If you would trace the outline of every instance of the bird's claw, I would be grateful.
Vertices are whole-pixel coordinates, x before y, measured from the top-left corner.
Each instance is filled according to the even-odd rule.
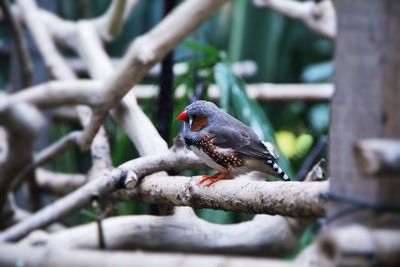
[[[228,175],[228,173],[218,173],[211,176],[204,175],[202,179],[199,181],[198,185],[200,185],[209,180],[211,180],[211,181],[203,186],[208,187],[209,187],[219,181],[226,178]]]

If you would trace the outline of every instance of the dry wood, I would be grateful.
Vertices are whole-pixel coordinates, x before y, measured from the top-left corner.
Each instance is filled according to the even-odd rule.
[[[335,8],[331,0],[313,1],[309,1],[301,2],[293,0],[253,0],[253,2],[256,6],[263,7],[276,11],[284,15],[302,22],[314,32],[328,39],[335,39],[336,35],[336,15]]]
[[[292,266],[299,266],[299,264],[286,261],[267,259],[239,257],[184,254],[150,253],[138,252],[115,252],[84,250],[60,250],[48,248],[32,247],[25,247],[20,245],[0,244],[0,264],[5,267],[12,267],[22,263],[28,266],[37,267],[57,266],[62,267],[79,267],[83,266],[90,267],[133,266],[154,267],[158,266],[169,267],[202,267],[206,266],[211,267],[218,267],[222,266],[229,267],[235,267],[250,266],[254,267],[269,266],[281,267]]]
[[[400,186],[400,179],[365,179],[365,175],[357,169],[352,148],[356,142],[363,139],[378,138],[398,139],[400,135],[400,86],[398,80],[398,67],[400,63],[400,56],[397,52],[400,47],[400,37],[394,28],[386,25],[400,25],[400,16],[395,16],[400,8],[399,1],[393,0],[387,0],[377,1],[370,0],[366,1],[338,1],[338,35],[336,41],[336,48],[335,63],[336,69],[335,92],[332,103],[332,111],[329,150],[331,182],[331,191],[336,194],[353,198],[370,203],[389,203],[393,205],[400,205],[400,195],[397,190]],[[365,211],[352,214],[335,221],[337,225],[352,222],[364,224],[373,223],[382,215],[372,211]],[[328,216],[333,216],[352,205],[338,202],[331,202],[328,206]],[[371,14],[366,20],[364,14]]]
[[[42,55],[47,66],[55,78],[62,80],[73,80],[77,78],[75,74],[66,63],[57,49],[49,33],[45,27],[41,17],[40,9],[39,9],[34,1],[30,0],[19,0],[18,4],[21,10],[22,15],[37,45],[39,50]],[[93,157],[93,163],[92,170],[111,167],[111,162],[108,144],[104,129],[99,126],[98,131],[92,134],[95,139],[91,150]],[[77,109],[82,125],[86,126],[88,119],[91,115],[91,110],[83,106],[78,106]],[[100,120],[95,115],[94,119]],[[79,142],[81,145],[81,138]]]
[[[188,206],[200,208],[209,208],[254,213],[273,214],[277,214],[296,217],[315,217],[324,215],[324,211],[323,204],[319,198],[319,194],[327,190],[328,183],[324,182],[319,183],[311,182],[278,182],[250,181],[246,179],[224,180],[219,182],[210,188],[197,185],[201,177],[167,177],[159,175],[145,178],[136,189],[127,191],[121,191],[117,193],[117,197],[126,200],[139,200],[151,203],[160,203],[175,206]]]
[[[113,250],[145,249],[150,250],[173,251],[246,255],[281,256],[291,252],[297,245],[299,238],[308,224],[307,219],[300,222],[294,219],[280,216],[259,215],[253,220],[237,224],[227,225],[222,225],[210,223],[198,218],[190,208],[180,208],[176,214],[168,216],[153,216],[149,215],[135,216],[123,216],[110,218],[103,221],[106,248]],[[38,244],[53,248],[66,249],[94,249],[98,248],[97,224],[92,223],[85,225],[71,228],[61,232],[45,235],[34,232],[22,241],[25,244]]]
[[[368,139],[364,140],[361,140],[356,143],[354,147],[355,160],[359,169],[365,174],[369,176],[380,177],[394,177],[398,178],[400,175],[400,141],[393,139]]]
[[[61,106],[76,105],[80,104],[95,107],[103,105],[107,105],[110,100],[106,98],[100,90],[104,83],[98,80],[78,80],[74,81],[54,81],[43,83],[4,97],[0,97],[0,108],[24,101],[43,109],[56,108]],[[249,96],[261,102],[292,101],[311,101],[328,102],[331,100],[334,90],[332,84],[265,84],[250,84],[246,85],[246,91]],[[156,97],[158,88],[151,85],[136,85],[133,93],[139,101],[150,99]],[[211,85],[207,91],[211,101],[218,102],[221,94],[217,85]],[[174,98],[178,100],[184,95],[184,87],[178,87]],[[125,100],[130,103],[132,101],[130,97]]]
[[[193,0],[183,2],[160,23],[148,33],[142,36],[138,37],[130,47],[121,64],[113,75],[107,80],[103,90],[105,94],[105,98],[110,99],[109,105],[99,106],[97,112],[104,113],[116,106],[127,92],[144,77],[147,72],[181,41],[217,10],[226,1],[222,0]],[[85,134],[82,141],[82,146],[85,147],[90,144],[94,134],[102,123],[102,120],[95,120],[93,116],[91,121],[85,130]],[[174,28],[174,31],[169,30]],[[181,23],[185,21],[188,23]]]
[[[54,172],[41,168],[36,168],[36,181],[38,186],[40,190],[44,192],[49,193],[56,195],[64,195],[70,193],[85,184],[87,181],[86,175],[80,174],[73,174]]]
[[[11,240],[16,240],[26,235],[31,231],[45,226],[51,223],[59,220],[70,213],[79,209],[90,203],[95,198],[105,198],[110,194],[122,188],[133,188],[140,178],[146,175],[163,170],[176,170],[195,169],[199,167],[205,167],[195,156],[184,151],[177,153],[171,151],[165,154],[143,157],[131,161],[121,166],[106,173],[102,172],[94,174],[94,179],[77,190],[40,210],[26,220],[18,224],[13,226],[0,234],[0,242]]]
[[[107,11],[100,17],[96,19],[92,22],[96,30],[103,40],[108,41],[113,39],[118,36],[122,29],[124,23],[128,18],[131,13],[137,4],[139,0],[113,0]]]
[[[333,266],[371,266],[371,261],[373,261],[376,266],[399,266],[400,262],[399,253],[400,255],[400,231],[387,229],[369,229],[360,225],[351,225],[337,229],[325,232],[318,241],[318,247],[319,253],[321,253],[331,260]]]
[[[11,106],[5,109],[0,112],[0,124],[7,130],[8,147],[5,160],[0,165],[0,211],[2,211],[3,207],[7,200],[8,193],[12,186],[14,180],[20,169],[29,164],[33,159],[33,155],[36,138],[40,129],[43,125],[44,121],[40,113],[33,107],[24,103],[20,103],[17,105]],[[1,221],[5,222],[6,218],[2,216]]]
[[[323,204],[319,199],[318,195],[326,190],[328,183],[270,182],[249,182],[242,179],[231,181],[223,181],[209,189],[197,185],[199,178],[194,179],[179,177],[169,179],[165,177],[152,176],[147,178],[139,185],[138,189],[134,189],[131,194],[125,194],[132,198],[141,198],[146,201],[164,204],[185,205],[249,212],[279,214],[293,216],[320,216],[324,214]],[[68,214],[90,203],[94,196],[103,198],[122,188],[133,188],[140,178],[146,175],[164,170],[181,171],[187,169],[194,169],[205,166],[192,154],[184,151],[171,152],[165,154],[143,157],[128,162],[115,169],[108,174],[93,180],[74,192],[48,206],[42,210],[36,213],[27,220],[8,229],[0,235],[0,241],[15,240],[20,238],[32,231],[59,220]],[[148,179],[155,180],[156,184],[145,185]],[[154,190],[147,186],[155,186]]]

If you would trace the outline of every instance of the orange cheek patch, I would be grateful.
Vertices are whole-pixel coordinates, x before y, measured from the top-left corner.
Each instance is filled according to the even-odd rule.
[[[208,118],[206,117],[198,117],[193,120],[191,128],[191,131],[196,132],[197,132],[204,128],[208,123]]]

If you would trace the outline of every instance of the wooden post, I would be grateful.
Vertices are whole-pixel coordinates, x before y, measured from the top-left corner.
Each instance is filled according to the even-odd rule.
[[[400,179],[385,177],[378,179],[366,178],[356,166],[353,151],[353,147],[358,140],[370,138],[389,138],[398,139],[400,135],[400,8],[400,0],[353,0],[349,1],[339,0],[336,6],[338,10],[338,33],[336,41],[336,51],[335,60],[336,64],[335,83],[336,90],[333,98],[330,134],[330,150],[331,192],[337,194],[373,203],[384,203],[392,205],[400,205]],[[342,225],[352,222],[373,225],[382,224],[382,214],[369,211],[362,211],[349,214],[334,221],[331,225]],[[328,217],[350,206],[340,202],[328,201]],[[389,225],[387,221],[382,225]],[[394,225],[399,226],[399,221]]]

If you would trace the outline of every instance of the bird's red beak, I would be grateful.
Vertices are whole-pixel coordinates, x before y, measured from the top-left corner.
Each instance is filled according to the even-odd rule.
[[[189,119],[187,115],[187,111],[185,109],[176,119],[181,121],[188,122],[189,122]]]

